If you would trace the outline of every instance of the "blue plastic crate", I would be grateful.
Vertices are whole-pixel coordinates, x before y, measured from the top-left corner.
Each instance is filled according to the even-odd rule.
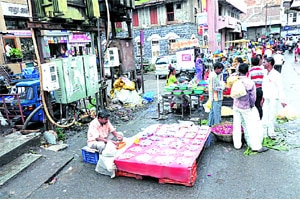
[[[93,164],[97,164],[97,163],[99,159],[99,154],[96,150],[96,152],[92,152],[88,150],[90,149],[88,147],[84,147],[80,150],[82,150],[82,157],[84,162]]]

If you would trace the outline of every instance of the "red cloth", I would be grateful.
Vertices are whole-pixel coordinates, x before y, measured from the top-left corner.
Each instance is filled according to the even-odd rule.
[[[199,126],[195,137],[191,138],[187,138],[189,128],[186,128],[186,133],[184,137],[177,138],[175,137],[157,137],[160,139],[157,141],[153,141],[151,145],[147,146],[142,146],[133,144],[129,147],[120,155],[115,159],[115,163],[118,170],[140,175],[153,177],[158,178],[166,178],[182,182],[189,182],[191,177],[192,170],[192,166],[202,150],[211,130],[203,132]],[[172,148],[171,141],[176,142],[185,142],[184,146],[178,149]],[[174,156],[174,159],[168,163],[165,161],[169,158],[166,156],[166,152],[173,152],[175,153],[168,156]],[[139,157],[146,154],[152,157],[146,161],[140,161]],[[157,153],[153,154],[147,153],[153,149],[160,149]],[[171,142],[169,143],[164,147],[158,147],[157,143],[165,143]],[[172,131],[176,130],[177,135],[181,130],[176,129],[176,124]],[[141,151],[137,152],[132,150],[137,148],[141,147]],[[179,164],[178,161],[183,159],[187,162]],[[202,144],[195,144],[195,140],[200,140]],[[143,140],[148,140],[151,136],[148,138],[140,139],[140,145]],[[134,156],[127,158],[125,157],[129,154],[134,154]],[[197,146],[197,149],[193,150],[189,148]],[[159,160],[164,163],[158,163],[157,160]],[[161,128],[167,125],[161,125],[160,129]],[[184,154],[187,152],[191,153],[193,154]]]

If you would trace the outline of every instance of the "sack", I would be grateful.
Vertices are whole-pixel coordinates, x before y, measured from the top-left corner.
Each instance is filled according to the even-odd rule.
[[[102,150],[102,155],[107,157],[111,157],[115,156],[117,152],[116,145],[110,141],[108,141],[103,151]]]
[[[236,80],[232,86],[230,96],[233,98],[239,98],[245,96],[247,93],[246,89],[242,81],[243,80],[238,79],[237,82]]]
[[[292,121],[298,119],[298,112],[297,114],[296,109],[290,106],[285,106],[284,108],[280,109],[276,116],[277,119],[280,120],[285,120]]]

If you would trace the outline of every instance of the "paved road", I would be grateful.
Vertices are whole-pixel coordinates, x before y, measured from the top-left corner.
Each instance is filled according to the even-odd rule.
[[[271,150],[266,153],[248,156],[243,155],[245,149],[239,150],[234,150],[232,144],[215,141],[201,154],[198,164],[197,172],[198,176],[195,185],[192,187],[168,184],[159,184],[156,179],[150,178],[146,178],[143,180],[136,180],[132,178],[123,177],[119,177],[112,179],[110,177],[98,174],[94,171],[95,165],[84,163],[82,161],[80,148],[85,145],[85,133],[81,132],[68,141],[70,145],[68,149],[63,150],[70,155],[74,155],[74,159],[57,175],[57,181],[51,185],[45,184],[25,196],[21,197],[16,194],[15,197],[20,198],[40,198],[38,199],[57,198],[61,199],[78,198],[96,199],[107,198],[111,199],[116,198],[128,199],[126,198],[143,199],[178,199],[201,198],[213,199],[236,198],[240,199],[249,198],[280,198],[284,199],[295,198],[300,198],[300,169],[299,148],[293,148],[285,152]],[[300,73],[300,63],[293,63],[293,59],[290,55],[286,55],[286,63],[283,68],[282,73],[288,98],[288,103],[300,111],[299,97]],[[173,117],[163,121],[158,121],[151,118],[156,115],[153,105],[150,110],[144,112],[135,120],[117,128],[124,131],[126,136],[132,136],[148,125],[156,123],[165,123],[177,121]],[[299,129],[300,120],[295,121],[279,126],[284,129],[288,129],[287,140],[291,143],[299,142]],[[154,75],[146,75],[145,87],[145,91],[156,91],[156,80]],[[14,191],[14,185],[19,185],[13,182],[5,188],[12,194]],[[56,155],[57,159],[66,155],[59,152]],[[158,82],[161,89],[165,80],[163,79]],[[37,178],[40,175],[34,174],[31,179]],[[30,185],[30,179],[26,182]],[[15,179],[16,182],[21,180]]]

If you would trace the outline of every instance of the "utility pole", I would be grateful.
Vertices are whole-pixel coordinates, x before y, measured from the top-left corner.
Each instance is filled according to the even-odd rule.
[[[142,90],[143,95],[144,93],[144,74],[143,59],[143,49],[142,51],[144,44],[144,34],[143,30],[140,30],[140,54],[141,60],[140,58],[141,67],[140,65],[141,69],[141,74]]]
[[[268,12],[267,14],[268,8],[268,4],[267,2],[265,6],[266,8],[265,21],[265,26],[266,38],[267,36],[267,31],[268,33],[267,28],[267,24]]]

